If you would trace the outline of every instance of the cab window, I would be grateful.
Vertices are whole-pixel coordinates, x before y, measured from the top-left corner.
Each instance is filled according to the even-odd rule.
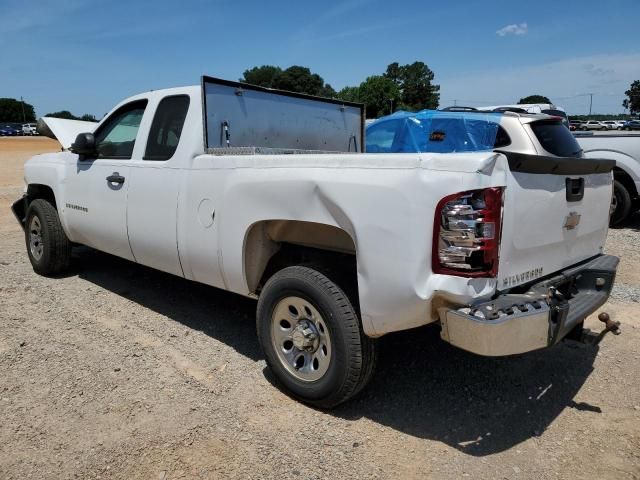
[[[96,131],[95,136],[96,145],[98,153],[98,158],[130,159],[132,155],[138,130],[147,104],[147,100],[140,100],[129,103],[120,108]]]
[[[151,127],[143,160],[151,160],[162,161],[170,159],[174,154],[178,146],[188,109],[190,100],[188,95],[178,95],[163,98],[157,108]]]

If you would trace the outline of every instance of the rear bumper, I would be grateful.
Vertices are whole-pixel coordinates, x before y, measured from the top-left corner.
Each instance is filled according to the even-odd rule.
[[[619,258],[607,255],[601,255],[564,270],[547,279],[529,285],[523,294],[501,294],[491,301],[456,309],[440,308],[439,314],[442,325],[441,335],[444,340],[467,351],[486,356],[501,356],[522,353],[555,345],[592,313],[607,301],[613,285]]]

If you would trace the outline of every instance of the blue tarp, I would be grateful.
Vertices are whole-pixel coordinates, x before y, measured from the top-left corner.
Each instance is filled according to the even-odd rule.
[[[485,112],[452,112],[427,110],[416,112],[399,111],[393,114],[379,119],[367,127],[366,134],[366,151],[370,153],[398,153],[427,152],[442,153],[488,151],[493,150],[499,130],[499,124],[503,113]]]

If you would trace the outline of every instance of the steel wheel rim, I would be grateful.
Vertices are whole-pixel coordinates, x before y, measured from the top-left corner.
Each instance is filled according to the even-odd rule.
[[[292,296],[284,298],[278,302],[273,311],[271,321],[271,336],[272,346],[282,366],[296,379],[305,382],[312,382],[321,379],[326,373],[330,365],[332,351],[330,333],[322,316],[310,302],[300,297]]]
[[[42,228],[40,220],[37,216],[33,216],[29,225],[29,244],[30,252],[33,258],[38,261],[42,258],[44,251],[44,247],[42,241]]]

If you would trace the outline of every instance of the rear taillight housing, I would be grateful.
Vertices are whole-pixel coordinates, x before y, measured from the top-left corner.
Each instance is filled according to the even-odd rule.
[[[435,214],[432,259],[432,269],[434,273],[470,277],[493,277],[497,276],[503,200],[503,187],[493,187],[458,193],[445,197],[438,203]]]

